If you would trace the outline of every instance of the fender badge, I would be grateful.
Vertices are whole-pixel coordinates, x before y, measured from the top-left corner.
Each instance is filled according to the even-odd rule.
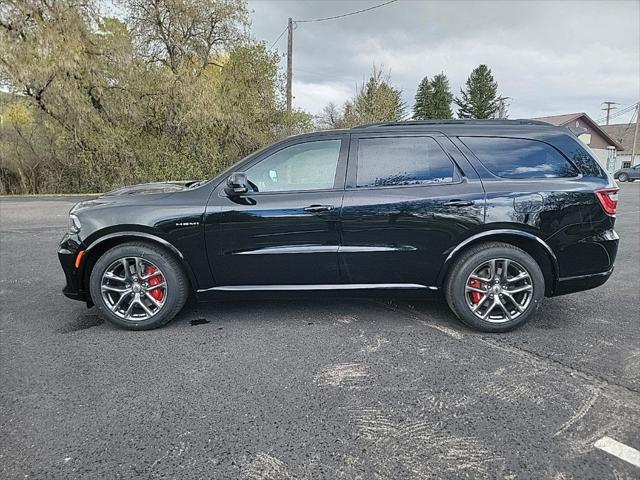
[[[176,222],[176,226],[196,226],[200,224],[200,222]]]

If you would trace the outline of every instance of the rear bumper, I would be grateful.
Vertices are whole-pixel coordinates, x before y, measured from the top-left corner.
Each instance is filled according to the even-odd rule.
[[[619,244],[619,237],[613,228],[568,244],[557,254],[557,258],[560,274],[556,281],[555,287],[552,296],[561,295],[595,288],[605,283],[612,274]]]
[[[609,279],[614,269],[613,266],[610,270],[603,272],[593,274],[570,277],[560,278],[558,279],[556,288],[554,294],[554,296],[567,294],[591,289],[602,285]]]

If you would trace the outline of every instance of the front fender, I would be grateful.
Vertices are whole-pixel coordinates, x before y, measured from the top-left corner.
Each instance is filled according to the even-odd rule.
[[[81,265],[80,274],[86,282],[88,273],[85,269],[93,263],[99,254],[116,245],[131,241],[142,240],[159,245],[173,253],[177,258],[183,267],[194,290],[198,288],[198,284],[197,279],[191,267],[180,250],[169,241],[158,234],[139,230],[123,230],[115,232],[108,233],[101,235],[95,234],[91,235],[92,241],[89,243],[83,242],[85,247],[84,260]]]

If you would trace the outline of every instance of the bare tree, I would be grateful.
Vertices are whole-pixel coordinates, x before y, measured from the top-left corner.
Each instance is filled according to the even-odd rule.
[[[128,22],[140,53],[152,62],[159,62],[169,67],[174,73],[178,73],[180,65],[185,61],[191,67],[201,71],[211,63],[216,63],[214,57],[222,53],[245,38],[248,24],[248,16],[245,0],[128,0],[122,2],[128,11]]]

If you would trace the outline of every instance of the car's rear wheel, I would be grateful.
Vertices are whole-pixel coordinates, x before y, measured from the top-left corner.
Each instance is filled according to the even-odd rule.
[[[445,295],[450,308],[462,322],[476,329],[489,332],[498,332],[507,331],[522,325],[536,310],[545,290],[544,276],[538,263],[525,251],[510,244],[499,242],[492,242],[477,245],[462,253],[451,269],[445,285]]]
[[[94,265],[90,278],[90,289],[92,300],[103,318],[121,327],[136,330],[143,330],[157,328],[167,323],[181,310],[188,296],[188,282],[179,263],[171,254],[160,247],[145,243],[126,243],[117,246],[104,253]]]
[[[626,173],[622,173],[618,176],[618,180],[622,182],[627,182],[629,179],[628,175]]]

